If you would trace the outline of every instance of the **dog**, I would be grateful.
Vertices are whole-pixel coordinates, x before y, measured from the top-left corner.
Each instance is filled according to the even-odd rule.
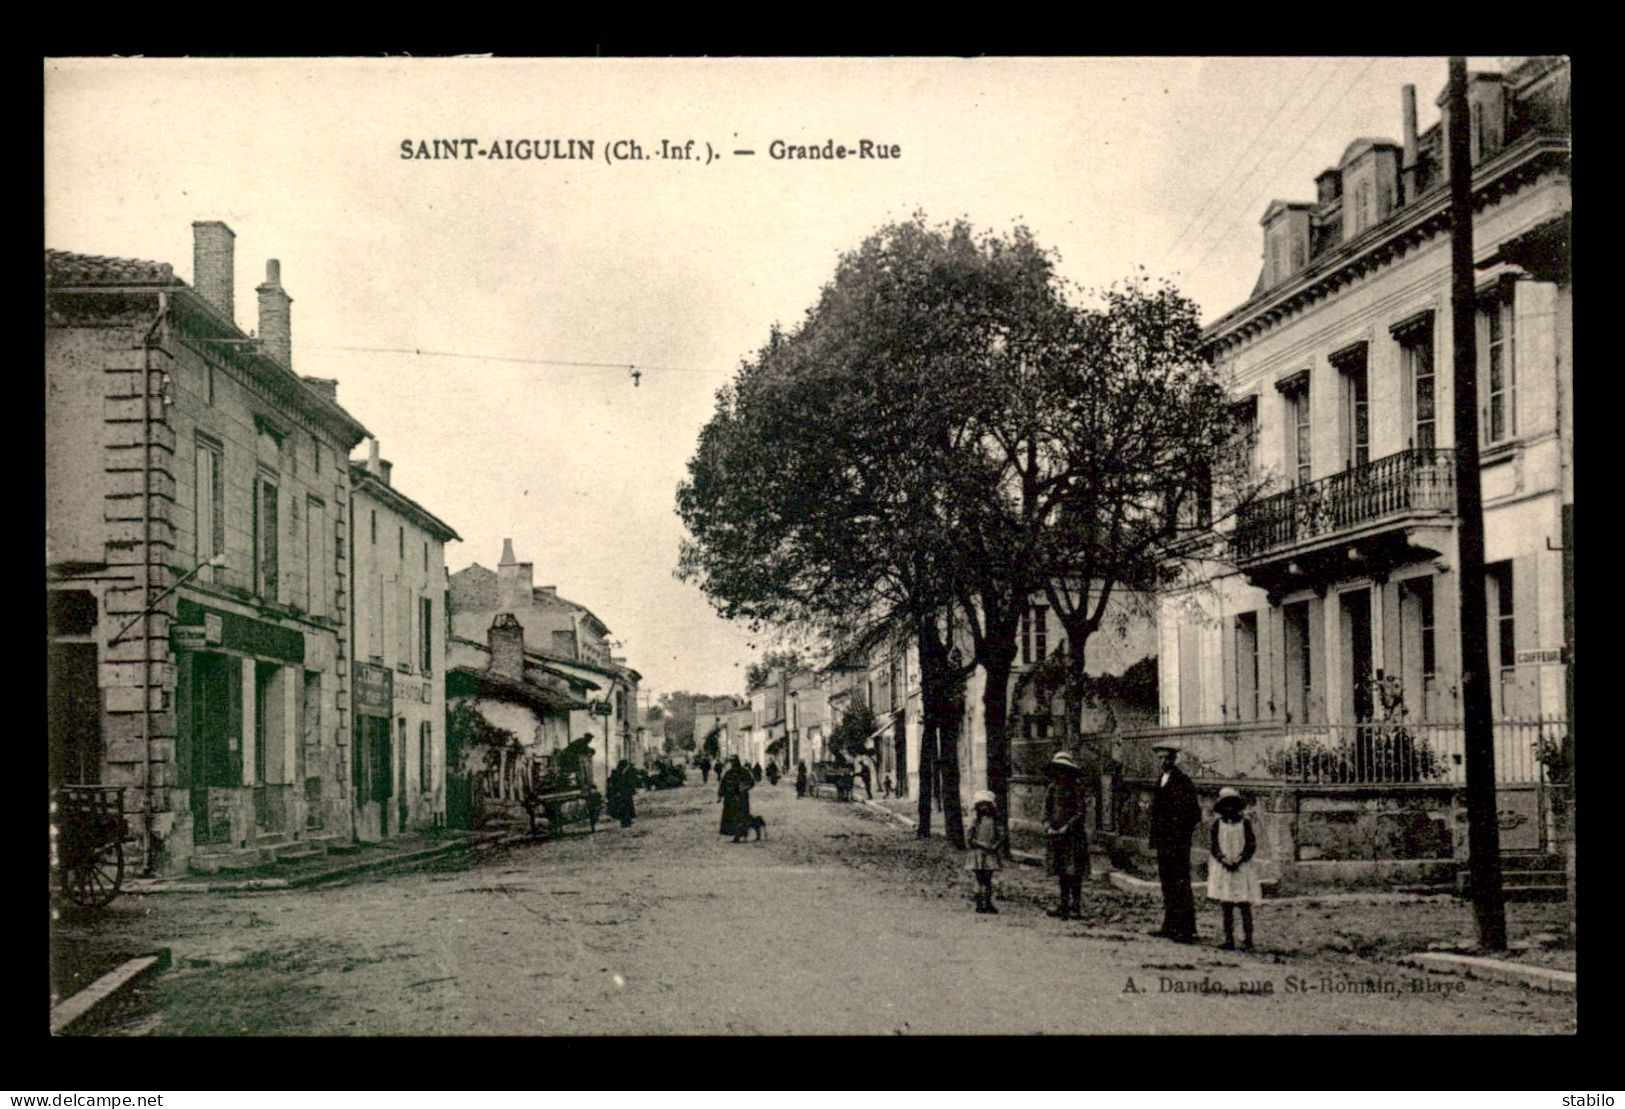
[[[748,827],[754,831],[756,841],[761,841],[763,837],[763,831],[765,827],[765,819],[758,815],[751,815],[749,819]]]

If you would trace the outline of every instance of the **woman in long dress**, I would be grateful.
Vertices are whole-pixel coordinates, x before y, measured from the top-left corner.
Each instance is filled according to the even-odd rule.
[[[733,842],[741,842],[749,830],[751,817],[749,795],[754,783],[752,772],[742,766],[737,756],[731,756],[727,769],[721,779],[719,789],[723,807],[719,834],[733,836]]]

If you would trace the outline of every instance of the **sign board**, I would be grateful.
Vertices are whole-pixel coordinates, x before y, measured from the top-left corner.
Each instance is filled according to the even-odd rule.
[[[1516,652],[1515,661],[1517,665],[1534,664],[1560,664],[1566,661],[1564,657],[1564,650],[1560,648],[1548,648],[1546,649],[1522,650]]]
[[[204,611],[202,624],[172,624],[170,629],[172,644],[176,650],[200,650],[210,646],[218,646],[223,642],[224,623],[220,614]]]
[[[354,670],[353,695],[353,709],[358,713],[389,716],[393,714],[393,673],[385,667],[356,663]]]
[[[176,651],[194,651],[204,649],[208,644],[205,627],[199,625],[171,625],[170,634],[172,645]]]
[[[592,701],[590,707],[591,714],[596,716],[607,717],[613,715],[613,709],[611,704],[606,701]]]

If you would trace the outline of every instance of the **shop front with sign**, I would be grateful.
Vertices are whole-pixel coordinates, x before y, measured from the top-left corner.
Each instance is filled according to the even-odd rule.
[[[391,730],[394,713],[394,674],[383,666],[357,663],[354,668],[353,697],[355,734],[352,746],[352,779],[356,836],[365,841],[375,841],[401,831],[399,814],[392,816],[390,801],[395,793],[394,743]]]

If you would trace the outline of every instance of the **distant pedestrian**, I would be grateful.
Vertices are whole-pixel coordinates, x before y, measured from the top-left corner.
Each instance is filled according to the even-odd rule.
[[[1045,797],[1044,820],[1047,835],[1046,871],[1058,879],[1060,899],[1057,909],[1049,910],[1047,915],[1061,919],[1081,919],[1081,891],[1083,880],[1089,873],[1088,847],[1084,822],[1085,808],[1081,769],[1069,752],[1063,750],[1056,754],[1049,765],[1050,781]]]
[[[977,884],[975,912],[980,913],[998,913],[993,904],[992,876],[994,871],[1002,869],[1000,854],[1005,838],[997,830],[996,798],[992,792],[984,790],[976,792],[973,799],[974,820],[967,838],[968,846],[966,868],[974,874]]]
[[[708,782],[711,765],[709,758],[702,757],[698,763],[702,776],[702,785]]]
[[[886,775],[883,780],[883,799],[891,798],[893,794],[893,784],[890,776]]]
[[[1197,940],[1194,901],[1190,880],[1190,851],[1193,832],[1202,818],[1193,782],[1176,764],[1180,745],[1170,742],[1154,746],[1162,765],[1152,803],[1150,817],[1150,845],[1156,851],[1164,904],[1163,926],[1154,933],[1182,943],[1191,943]]]
[[[797,797],[805,797],[808,783],[808,774],[805,761],[800,761],[798,764],[795,782],[796,793]]]
[[[758,762],[752,766],[751,773],[754,781],[757,785],[762,781],[764,774],[761,764]]]
[[[624,828],[632,824],[635,816],[634,795],[637,773],[627,759],[622,759],[609,776],[606,786],[606,798],[609,815],[618,820]]]
[[[1239,907],[1244,931],[1243,951],[1252,951],[1254,937],[1252,907],[1263,899],[1258,864],[1255,859],[1257,843],[1252,823],[1243,814],[1247,802],[1235,788],[1223,787],[1213,808],[1217,814],[1210,831],[1210,856],[1207,897],[1220,903],[1223,915],[1224,941],[1220,946],[1226,950],[1234,950],[1234,910]]]
[[[751,827],[749,794],[754,782],[753,774],[741,764],[737,756],[732,756],[729,761],[728,769],[719,778],[719,796],[723,805],[719,834],[733,836],[732,842],[741,842]]]
[[[770,785],[776,786],[780,776],[776,761],[770,761],[766,769],[766,775]]]
[[[859,760],[859,774],[865,789],[867,798],[873,800],[872,785],[872,780],[873,774],[868,760]]]

